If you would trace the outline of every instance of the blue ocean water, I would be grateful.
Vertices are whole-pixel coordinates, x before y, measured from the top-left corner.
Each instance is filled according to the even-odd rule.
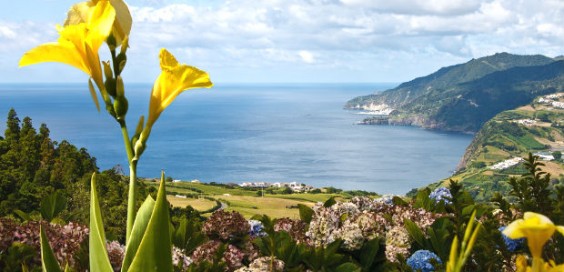
[[[198,179],[205,182],[281,181],[285,182],[296,181],[317,187],[332,186],[348,190],[354,189],[397,194],[403,194],[414,188],[448,177],[459,161],[471,139],[469,135],[435,132],[412,127],[354,125],[364,116],[343,109],[344,102],[354,97],[393,87],[389,84],[220,84],[209,90],[193,90],[182,93],[162,115],[154,127],[145,152],[139,163],[139,177],[158,177],[162,168],[172,178],[186,180]],[[5,84],[0,86],[0,117],[4,118],[11,107],[15,108],[19,117],[30,116],[37,129],[42,122],[47,124],[54,140],[68,139],[73,144],[85,148],[96,158],[99,168],[106,169],[119,164],[127,171],[127,163],[119,127],[104,110],[98,114],[85,84],[58,85],[54,84],[21,85]],[[131,84],[125,86],[130,102],[128,125],[133,130],[141,113],[146,115],[151,85]],[[0,130],[5,131],[5,122],[1,121]]]

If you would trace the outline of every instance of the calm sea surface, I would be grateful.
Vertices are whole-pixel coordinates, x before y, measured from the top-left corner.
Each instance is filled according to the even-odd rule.
[[[458,162],[472,137],[467,135],[434,132],[412,127],[376,126],[354,125],[365,116],[341,109],[345,102],[354,97],[393,87],[388,84],[289,84],[239,85],[219,85],[209,90],[196,90],[183,93],[162,115],[154,127],[145,152],[139,163],[139,176],[158,177],[162,168],[172,178],[186,180],[197,179],[206,182],[280,181],[284,182],[297,181],[318,187],[331,186],[349,190],[356,189],[386,193],[403,194],[412,189],[448,177]],[[0,131],[5,131],[5,119],[10,108],[15,108],[19,117],[30,116],[37,129],[42,122],[47,124],[54,140],[66,139],[79,147],[84,147],[95,157],[100,168],[107,169],[119,164],[127,171],[127,164],[119,127],[105,112],[97,113],[85,84],[77,85],[0,85]],[[132,131],[140,114],[146,114],[151,85],[127,85],[126,90],[130,100],[129,126]]]

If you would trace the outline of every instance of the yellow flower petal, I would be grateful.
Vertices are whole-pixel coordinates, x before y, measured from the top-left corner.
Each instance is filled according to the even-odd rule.
[[[562,234],[563,236],[564,234],[564,226],[556,226],[556,230]]]
[[[522,219],[517,219],[508,225],[502,232],[504,235],[511,239],[517,239],[524,238],[525,236],[521,229],[522,229],[522,225],[524,224],[524,220]]]
[[[127,6],[124,1],[120,0],[110,0],[111,4],[116,11],[116,19],[113,26],[112,32],[116,41],[119,46],[125,38],[125,37],[129,36],[132,25],[132,18],[129,10]]]
[[[94,52],[97,52],[100,47],[105,41],[109,35],[112,29],[116,14],[114,9],[108,1],[99,1],[93,10],[89,15],[88,24],[87,22],[88,29],[87,36],[87,40],[91,47]]]
[[[67,13],[67,18],[64,23],[64,26],[75,25],[82,23],[86,23],[88,21],[89,15],[89,14],[96,4],[97,3],[95,3],[91,1],[87,1],[89,2],[84,2],[78,3],[72,6]]]
[[[148,126],[150,127],[158,118],[163,110],[170,105],[179,94],[186,90],[196,88],[209,88],[213,85],[207,73],[197,68],[183,64],[179,64],[175,57],[171,53],[164,49],[162,49],[160,53],[160,63],[162,71],[154,84],[151,96],[149,109]]]
[[[525,212],[524,219],[520,219],[513,222],[502,232],[511,239],[527,238],[527,243],[533,258],[541,258],[543,246],[555,232],[556,228],[552,221],[544,215],[532,212]]]
[[[125,37],[129,35],[132,24],[132,18],[129,10],[126,4],[121,0],[109,0],[110,3],[115,11],[115,20],[111,28],[111,32],[116,40],[117,44],[120,45]],[[72,6],[67,15],[67,18],[65,22],[65,26],[89,22],[90,19],[98,2],[108,0],[94,0],[85,2],[78,3]]]
[[[58,43],[47,43],[34,48],[24,54],[20,60],[19,67],[41,63],[46,62],[58,62],[70,65],[81,70],[89,75],[90,71],[89,69],[85,64],[81,56],[77,50],[73,47],[69,47],[62,45]]]

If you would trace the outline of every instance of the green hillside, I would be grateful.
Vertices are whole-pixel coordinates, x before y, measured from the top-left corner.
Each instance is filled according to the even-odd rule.
[[[551,96],[544,96],[537,98],[529,105],[506,111],[498,114],[484,125],[474,138],[463,157],[458,167],[458,173],[451,178],[463,183],[478,199],[487,200],[495,190],[506,191],[509,187],[507,182],[511,176],[519,175],[525,173],[521,162],[518,158],[526,157],[530,153],[546,156],[543,160],[544,165],[543,170],[551,174],[554,184],[564,182],[564,165],[560,156],[564,149],[564,93],[558,93]]]
[[[500,112],[530,103],[535,96],[564,91],[564,61],[560,61],[539,55],[523,56],[501,53],[495,55],[472,60],[466,63],[443,68],[433,74],[404,83],[395,88],[376,94],[358,97],[348,101],[345,107],[351,109],[369,109],[371,105],[385,105],[395,110],[389,116],[388,123],[396,124],[421,126],[427,128],[466,132],[477,132],[483,124]],[[365,123],[376,123],[369,119]]]

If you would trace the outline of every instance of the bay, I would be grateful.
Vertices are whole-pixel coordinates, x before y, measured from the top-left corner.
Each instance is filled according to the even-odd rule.
[[[414,188],[448,177],[459,161],[472,137],[468,135],[438,132],[411,127],[355,125],[365,116],[343,109],[344,102],[354,97],[393,87],[393,84],[219,84],[210,90],[193,90],[182,93],[162,115],[154,127],[145,152],[139,163],[139,177],[157,177],[162,169],[174,179],[189,180],[196,179],[206,182],[240,182],[249,181],[288,182],[295,181],[318,187],[331,186],[347,190],[364,190],[387,194],[403,194]],[[119,126],[104,110],[98,114],[90,97],[86,84],[2,84],[0,88],[0,116],[4,118],[11,107],[15,108],[20,118],[30,116],[36,128],[43,122],[51,129],[51,137],[58,141],[65,139],[79,147],[84,147],[95,157],[100,168],[107,169],[119,164],[127,171],[127,163]],[[151,86],[147,84],[128,84],[126,89],[130,107],[128,123],[131,133],[140,114],[146,114]],[[5,122],[0,122],[0,130],[5,131]]]

